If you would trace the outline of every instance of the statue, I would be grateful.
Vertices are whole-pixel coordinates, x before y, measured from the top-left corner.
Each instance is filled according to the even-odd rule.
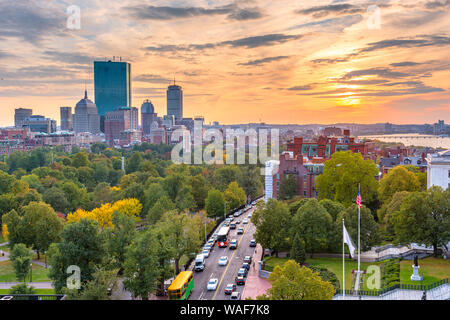
[[[416,266],[417,268],[418,264],[418,256],[416,253],[414,256],[414,266]]]
[[[422,281],[423,279],[423,275],[419,275],[419,271],[420,267],[418,264],[418,256],[416,253],[414,256],[414,265],[412,266],[413,268],[413,273],[411,276],[411,280],[414,281]]]

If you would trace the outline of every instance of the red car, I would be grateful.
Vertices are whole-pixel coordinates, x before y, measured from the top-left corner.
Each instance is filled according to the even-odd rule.
[[[227,284],[227,286],[225,288],[224,293],[227,294],[231,294],[236,291],[236,285],[231,283],[232,284]]]
[[[236,284],[239,285],[245,285],[245,278],[241,276],[237,277],[236,278]]]

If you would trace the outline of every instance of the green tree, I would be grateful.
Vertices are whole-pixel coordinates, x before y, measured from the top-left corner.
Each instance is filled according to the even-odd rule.
[[[147,187],[145,188],[144,195],[143,208],[143,212],[148,212],[156,203],[161,197],[166,196],[167,196],[167,194],[163,188],[160,183],[152,183]]]
[[[151,293],[155,290],[158,277],[158,264],[157,262],[158,244],[153,235],[149,230],[141,233],[138,233],[132,243],[127,248],[124,266],[124,273],[125,279],[123,283],[126,289],[131,291],[134,297],[140,297],[144,300],[148,300]]]
[[[12,187],[15,180],[16,180],[14,176],[10,175],[9,174],[2,171],[0,171],[0,194],[3,194],[11,192]]]
[[[28,287],[26,283],[21,283],[11,287],[8,293],[12,295],[32,295],[36,294],[36,290],[32,286]]]
[[[293,243],[290,254],[290,258],[291,258],[301,265],[305,262],[306,258],[306,254],[305,247],[298,233],[294,235],[294,238]]]
[[[11,252],[10,257],[12,264],[16,274],[16,278],[20,281],[26,282],[26,277],[30,272],[31,265],[33,257],[33,254],[31,250],[27,248],[26,244],[19,243],[14,246]]]
[[[241,171],[239,167],[235,165],[226,165],[221,167],[214,172],[214,181],[216,186],[220,191],[224,191],[231,182],[236,181],[240,181],[241,179]]]
[[[56,187],[51,187],[44,192],[43,197],[43,201],[52,206],[54,210],[59,211],[57,212],[67,213],[70,208],[70,204],[66,197],[66,194],[60,188]]]
[[[270,198],[265,207],[259,207],[252,216],[252,221],[256,227],[255,240],[263,246],[263,248],[269,248],[275,251],[277,257],[279,252],[288,248],[289,248],[288,241],[290,222],[291,224],[291,218],[288,206],[282,202]]]
[[[223,194],[218,190],[213,188],[208,191],[208,195],[206,199],[206,211],[209,217],[215,218],[224,215],[225,205],[225,200]]]
[[[341,211],[345,210],[345,207],[341,204],[338,202],[327,199],[324,199],[320,201],[319,204],[324,207],[327,212],[331,215],[333,222],[337,220],[336,219],[338,215]]]
[[[88,167],[90,166],[90,162],[88,156],[89,155],[85,152],[78,152],[72,159],[72,166],[76,168],[84,167]]]
[[[245,204],[246,202],[246,195],[244,190],[240,187],[236,181],[232,181],[228,186],[224,192],[224,197],[227,204],[227,211],[229,211],[237,208]]]
[[[268,300],[331,300],[334,295],[335,290],[332,284],[323,280],[318,273],[313,272],[311,269],[301,266],[293,260],[289,260],[282,266],[276,266],[274,270],[270,275],[268,279],[272,286],[265,295],[257,297],[257,299]]]
[[[143,161],[143,159],[140,152],[134,152],[131,156],[131,157],[127,159],[125,166],[126,173],[129,174],[135,172],[139,170],[141,165]]]
[[[297,175],[293,174],[283,177],[280,184],[279,199],[283,200],[287,200],[292,198],[298,195],[299,192],[298,187]]]
[[[394,223],[395,237],[397,242],[406,244],[412,242],[420,243],[429,246],[433,246],[435,256],[437,256],[439,246],[446,245],[450,240],[450,188],[444,191],[439,187],[433,187],[425,192],[411,192],[404,200],[399,211],[393,213],[392,219]]]
[[[260,169],[256,166],[248,165],[250,166],[243,166],[241,171],[242,173],[240,177],[239,184],[244,190],[247,196],[248,196],[252,199],[256,199],[257,197],[261,195],[263,185],[261,177]]]
[[[339,202],[348,207],[355,201],[358,190],[358,183],[360,184],[361,194],[364,201],[368,203],[372,201],[376,200],[376,192],[379,184],[375,178],[379,172],[375,164],[372,160],[364,160],[360,153],[354,153],[350,151],[341,151],[333,154],[330,160],[325,161],[323,174],[319,175],[316,180],[316,188],[319,193],[318,196],[319,199],[330,199]]]
[[[188,182],[191,188],[193,198],[195,202],[195,208],[196,210],[200,210],[204,208],[205,206],[205,199],[207,198],[208,194],[208,187],[205,179],[201,174],[190,177],[189,176]]]
[[[332,219],[330,214],[319,203],[316,199],[311,199],[298,209],[292,220],[291,235],[294,237],[297,233],[304,242],[306,251],[310,253],[312,258],[314,253],[327,247],[329,237],[332,224]]]
[[[175,209],[176,208],[174,203],[166,196],[162,196],[162,197],[158,199],[154,206],[149,210],[147,214],[147,218],[149,222],[153,224],[159,221],[164,213]]]
[[[380,181],[378,190],[379,198],[383,203],[387,203],[391,200],[393,195],[397,192],[404,191],[410,191],[408,192],[418,191],[422,188],[418,177],[412,172],[402,166],[397,166],[390,170]]]
[[[99,232],[99,228],[98,223],[92,220],[82,219],[78,222],[66,225],[61,234],[61,242],[52,244],[48,251],[49,263],[51,266],[49,276],[52,280],[56,291],[61,292],[66,283],[68,275],[66,271],[69,266],[75,265],[80,268],[81,276],[80,280],[83,285],[88,281],[93,279],[93,274],[95,271],[95,266],[101,263],[104,255],[104,250]]]

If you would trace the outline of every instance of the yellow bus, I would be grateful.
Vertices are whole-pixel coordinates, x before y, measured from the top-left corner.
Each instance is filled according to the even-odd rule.
[[[178,275],[171,284],[168,289],[168,294],[169,300],[187,300],[191,293],[194,287],[193,272],[191,271],[182,271]]]

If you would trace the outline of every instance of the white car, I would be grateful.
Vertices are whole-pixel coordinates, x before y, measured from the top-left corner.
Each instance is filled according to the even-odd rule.
[[[210,251],[208,250],[203,250],[202,253],[206,259],[207,257],[208,259]]]
[[[210,291],[215,291],[217,288],[218,283],[218,279],[217,278],[214,278],[210,279],[207,285],[207,290]]]
[[[221,266],[226,266],[228,262],[228,258],[227,256],[223,256],[219,259],[218,264]]]
[[[248,219],[246,218],[243,219],[243,224],[247,224],[248,223]]]

